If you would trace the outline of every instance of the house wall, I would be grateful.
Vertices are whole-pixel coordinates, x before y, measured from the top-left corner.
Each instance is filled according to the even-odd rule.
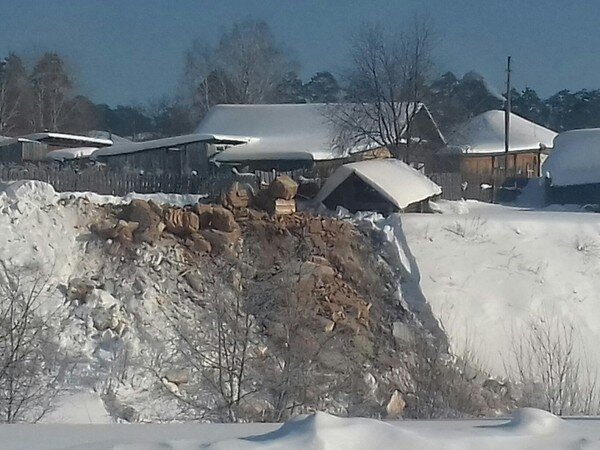
[[[17,164],[26,161],[42,161],[47,153],[47,146],[43,143],[31,141],[33,142],[16,142],[6,145],[0,146],[0,163],[12,163]]]
[[[143,171],[147,173],[163,174],[167,173],[176,174],[190,174],[193,170],[200,174],[204,174],[208,172],[208,162],[205,143],[200,142],[179,146],[175,149],[171,148],[161,148],[123,154],[99,157],[98,160],[104,163],[111,168],[128,172],[138,172]]]

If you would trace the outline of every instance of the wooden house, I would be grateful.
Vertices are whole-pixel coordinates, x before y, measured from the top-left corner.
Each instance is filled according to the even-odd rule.
[[[23,138],[6,138],[2,137],[0,140],[0,163],[7,164],[19,164],[23,162],[36,161],[43,160],[48,150],[46,144],[36,141]]]
[[[439,151],[429,171],[436,173],[452,172],[460,174],[465,188],[465,196],[469,198],[480,198],[479,192],[482,187],[499,187],[507,183],[539,177],[541,173],[541,166],[553,144],[554,139],[557,133],[512,113],[510,117],[509,152],[505,153],[505,112],[500,110],[491,110],[474,117],[457,127],[447,134],[448,145]]]
[[[342,164],[369,159],[390,157],[390,152],[372,140],[364,139],[349,143],[340,141],[341,132],[329,113],[332,108],[347,106],[344,105],[307,104],[273,104],[269,105],[218,105],[212,108],[196,130],[197,133],[211,135],[230,141],[240,141],[238,145],[215,146],[211,161],[218,165],[236,166],[248,171],[291,171],[300,170],[318,176],[327,176]],[[411,142],[414,148],[414,160],[427,160],[425,149],[441,147],[445,142],[438,128],[426,107],[421,103],[410,104],[412,119],[411,123],[413,132]],[[405,124],[398,129],[406,130]]]

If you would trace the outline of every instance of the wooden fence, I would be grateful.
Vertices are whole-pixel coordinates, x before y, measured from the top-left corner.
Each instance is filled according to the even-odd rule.
[[[103,167],[92,166],[79,170],[75,168],[43,164],[37,165],[0,165],[0,180],[11,181],[26,179],[43,181],[52,185],[57,192],[81,191],[89,191],[105,195],[125,195],[130,192],[145,193],[163,192],[168,193],[193,194],[205,194],[212,198],[217,196],[235,179],[231,173],[223,172],[217,172],[205,175],[192,176],[175,174],[140,174],[110,170]]]

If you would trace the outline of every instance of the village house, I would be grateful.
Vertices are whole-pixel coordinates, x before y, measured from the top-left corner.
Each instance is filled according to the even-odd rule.
[[[13,138],[0,136],[0,163],[11,164],[18,164],[24,161],[38,161],[44,159],[45,156],[48,150],[46,144],[33,140],[22,138]]]
[[[253,172],[290,171],[300,171],[305,174],[326,177],[343,163],[375,158],[385,158],[390,156],[390,152],[373,141],[366,139],[346,145],[340,141],[340,131],[328,112],[337,105],[313,104],[273,104],[269,105],[218,105],[212,108],[196,130],[200,134],[220,136],[220,140],[211,145],[212,161],[215,165],[235,166],[243,170]],[[415,159],[427,160],[426,152],[444,145],[443,137],[425,105],[416,102],[413,108],[412,123],[412,137]],[[242,143],[235,145],[230,143],[237,140]]]
[[[545,181],[545,190],[546,202],[550,204],[578,204],[582,205],[591,204],[600,205],[600,128],[567,131],[559,134],[554,141],[553,151],[543,165],[542,170]]]
[[[505,112],[500,110],[490,110],[474,117],[453,129],[447,136],[448,145],[438,152],[432,172],[460,173],[465,197],[470,198],[481,198],[481,189],[491,189],[500,187],[509,180],[516,182],[538,177],[541,173],[541,166],[553,144],[554,137],[558,134],[551,130],[527,120],[513,113],[510,116],[509,148],[508,157],[505,152]],[[505,159],[507,164],[505,171]]]

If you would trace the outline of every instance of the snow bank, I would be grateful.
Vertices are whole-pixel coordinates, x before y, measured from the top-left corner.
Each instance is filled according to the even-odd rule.
[[[90,192],[66,192],[60,194],[60,198],[65,199],[85,198],[92,203],[100,205],[109,204],[119,205],[130,203],[132,199],[152,200],[159,204],[178,206],[192,205],[198,203],[200,199],[208,197],[206,194],[172,194],[162,193],[142,194],[133,192],[122,197],[109,195],[103,195]]]
[[[46,154],[47,159],[58,161],[65,161],[69,160],[89,158],[99,147],[78,147],[76,148],[67,148],[56,150],[51,151]]]
[[[569,448],[600,449],[600,420],[564,420],[540,410],[523,409],[515,412],[511,420],[474,420],[385,422],[372,419],[354,418],[341,418],[321,413],[299,417],[277,428],[272,424],[240,424],[106,425],[95,426],[85,425],[9,425],[0,426],[0,436],[4,449],[30,448],[43,449],[67,448],[74,449],[118,450],[189,449],[203,448],[218,450],[248,449],[325,450],[341,449],[352,450],[374,449],[423,450],[439,449],[484,450],[524,449],[533,450],[561,450]]]
[[[505,364],[514,358],[514,346],[537,326],[547,326],[554,321],[559,325],[573,328],[578,355],[596,372],[600,367],[600,354],[594,351],[600,338],[600,304],[597,300],[600,289],[600,215],[582,212],[530,211],[469,201],[467,214],[452,212],[444,214],[407,214],[391,217],[405,237],[420,277],[420,287],[428,305],[445,330],[454,351],[459,354],[471,354],[473,362],[499,377],[505,374]]]

